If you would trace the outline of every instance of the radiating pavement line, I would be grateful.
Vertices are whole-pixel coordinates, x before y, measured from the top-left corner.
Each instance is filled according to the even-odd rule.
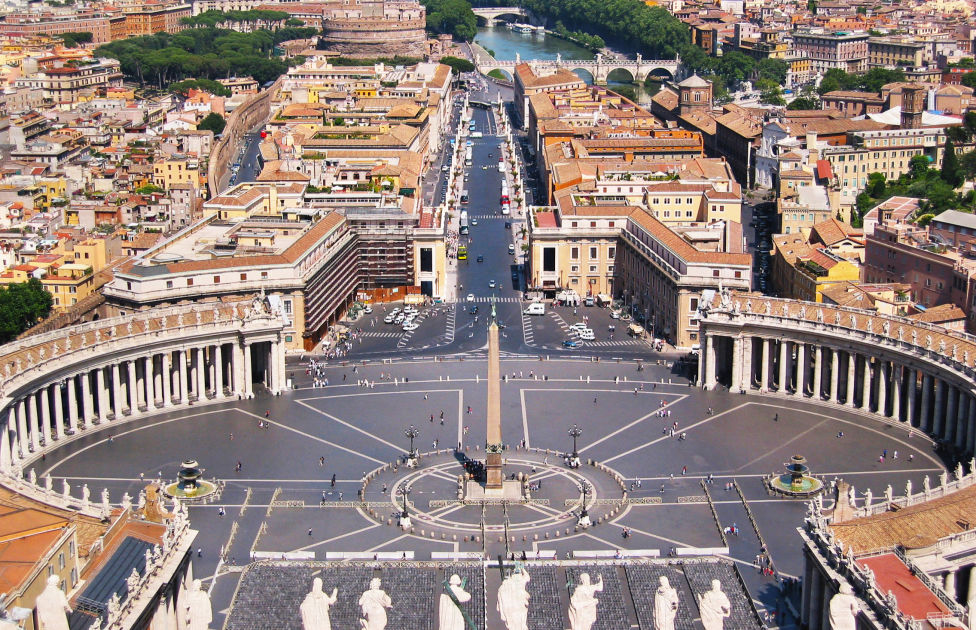
[[[300,430],[277,422],[247,411],[242,411],[246,414],[263,421],[268,424],[272,424],[286,430],[290,431],[308,438],[328,445],[343,451],[356,455],[374,462],[381,465],[387,463],[383,461],[361,453]]]

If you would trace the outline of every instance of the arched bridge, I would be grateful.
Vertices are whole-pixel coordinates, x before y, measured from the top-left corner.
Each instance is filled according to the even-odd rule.
[[[635,60],[625,59],[605,59],[601,53],[594,60],[566,60],[559,58],[555,60],[522,60],[518,58],[514,61],[499,61],[491,58],[477,57],[477,67],[481,73],[486,74],[497,69],[514,78],[514,69],[516,65],[525,62],[530,64],[539,75],[554,72],[558,67],[572,71],[583,70],[592,75],[594,83],[605,84],[610,74],[616,70],[627,71],[634,82],[642,82],[650,75],[657,75],[669,79],[681,79],[681,62],[680,57],[673,60],[645,60],[639,54]]]
[[[522,7],[483,7],[481,8],[472,8],[475,15],[490,25],[496,20],[502,16],[519,16],[528,19],[528,14]]]

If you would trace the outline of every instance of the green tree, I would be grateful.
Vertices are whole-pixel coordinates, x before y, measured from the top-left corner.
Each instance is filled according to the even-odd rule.
[[[637,101],[637,96],[634,87],[627,85],[614,85],[611,90],[624,97],[635,102]]]
[[[789,64],[785,60],[772,58],[762,59],[758,64],[756,68],[760,78],[770,79],[781,86],[785,85],[787,76],[789,69]]]
[[[816,15],[817,13],[817,4],[816,0],[807,0],[807,9],[811,14]]]
[[[31,278],[29,281],[0,287],[0,343],[6,343],[14,340],[17,336],[37,323],[50,313],[53,302],[53,298],[45,289],[42,283],[37,278]]]
[[[499,69],[492,69],[488,74],[489,77],[500,80],[505,81],[511,80]]]
[[[454,71],[456,73],[471,72],[475,70],[475,66],[471,61],[453,56],[445,56],[440,59],[440,63],[450,66]]]
[[[819,101],[815,98],[806,96],[802,96],[796,98],[787,105],[787,110],[815,110],[820,109]]]
[[[931,213],[926,213],[918,217],[915,222],[919,227],[923,227],[927,226],[936,215]]]
[[[965,178],[971,180],[976,179],[976,151],[970,151],[963,154],[960,159],[960,168]]]
[[[84,44],[91,43],[94,38],[92,33],[87,31],[83,31],[79,32],[64,32],[55,36],[63,40],[65,46],[70,47],[76,47],[80,44]]]
[[[212,112],[199,123],[197,129],[200,130],[210,130],[216,135],[222,133],[226,125],[226,122],[222,115]]]
[[[927,155],[916,155],[910,159],[909,170],[909,177],[913,179],[918,179],[924,177],[929,170],[931,162]]]
[[[961,77],[960,81],[962,85],[975,89],[976,89],[976,72],[968,72]]]
[[[874,172],[869,174],[865,191],[866,194],[873,198],[878,199],[882,198],[885,192],[886,184],[886,178],[884,174],[878,172]]]
[[[964,180],[958,157],[956,155],[954,146],[951,140],[947,138],[944,149],[942,165],[940,175],[942,180],[954,188],[961,186]]]
[[[718,64],[717,72],[725,77],[728,82],[734,84],[744,81],[752,75],[756,65],[754,60],[743,53],[736,51],[732,51],[723,55]]]
[[[146,184],[146,185],[136,188],[135,192],[141,195],[149,195],[154,193],[158,193],[165,192],[164,188],[151,184]]]
[[[477,19],[472,10],[470,3],[465,0],[423,0],[427,12],[426,23],[428,30],[438,33],[445,33],[464,41],[472,41],[477,32]]]

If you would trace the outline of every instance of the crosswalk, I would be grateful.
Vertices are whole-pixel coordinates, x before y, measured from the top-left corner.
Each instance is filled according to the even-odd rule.
[[[395,332],[391,331],[376,332],[370,331],[364,331],[360,336],[364,338],[396,338],[400,337],[402,333],[398,327]]]
[[[531,347],[534,343],[534,332],[530,318],[531,316],[527,315],[524,310],[521,312],[523,336],[525,344]]]
[[[620,347],[641,345],[641,341],[634,339],[622,339],[624,340],[602,341],[589,341],[581,342],[581,345],[588,347]]]
[[[491,214],[469,214],[469,219],[475,219],[479,221],[490,220],[499,220],[512,221],[511,215]]]
[[[523,301],[520,298],[507,296],[494,297],[486,296],[476,296],[474,300],[460,299],[457,301],[470,304],[483,304],[495,302],[498,303],[519,303]]]

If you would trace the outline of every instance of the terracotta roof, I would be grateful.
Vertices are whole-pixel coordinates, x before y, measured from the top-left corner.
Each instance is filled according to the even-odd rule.
[[[890,553],[856,560],[859,565],[870,568],[876,577],[879,593],[891,593],[895,596],[899,611],[909,618],[921,621],[927,625],[933,616],[950,615],[952,614],[939,598],[894,553]]]
[[[919,313],[908,315],[908,318],[918,321],[938,324],[939,323],[958,321],[963,321],[967,318],[965,312],[960,308],[953,304],[943,304],[928,308],[928,309]]]
[[[747,253],[702,252],[693,246],[661,222],[642,209],[634,209],[629,218],[644,229],[678,256],[688,262],[725,264],[751,266],[752,262],[752,255]]]
[[[823,244],[828,246],[850,238],[853,235],[862,235],[861,230],[855,230],[835,218],[831,218],[815,225],[811,228],[811,241],[816,235]]]

